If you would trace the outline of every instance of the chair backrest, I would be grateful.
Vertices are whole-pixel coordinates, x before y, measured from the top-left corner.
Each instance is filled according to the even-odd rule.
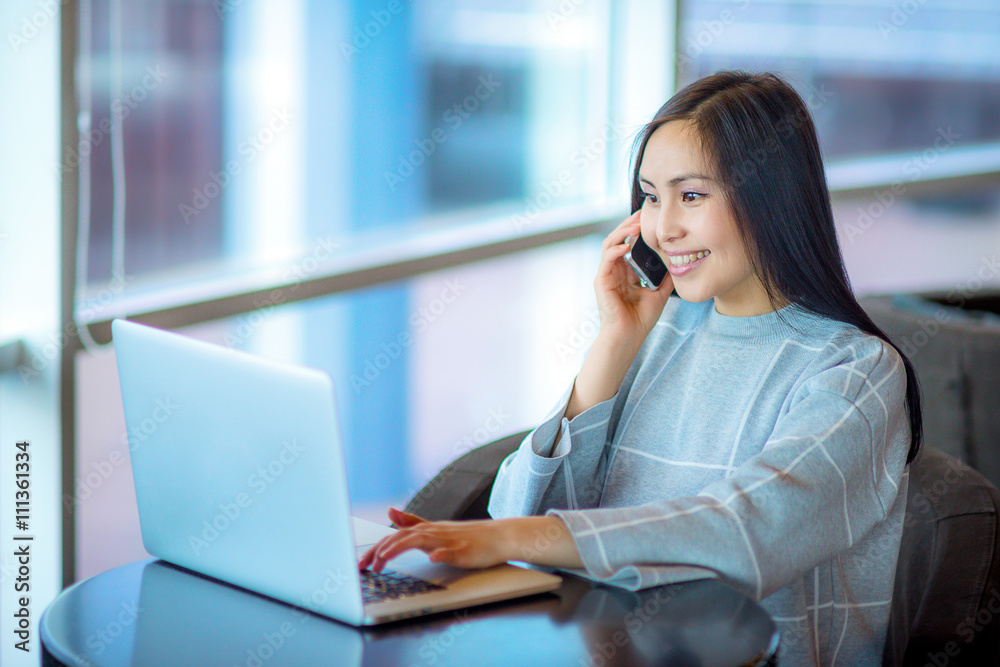
[[[925,444],[918,458],[911,464],[905,522],[897,567],[889,629],[887,634],[883,665],[1000,665],[1000,549],[999,530],[1000,490],[977,472],[957,459]]]
[[[1000,295],[958,293],[943,300],[949,306],[918,295],[871,296],[860,298],[859,302],[875,322],[902,350],[912,362],[920,384],[925,441],[972,466],[1000,488],[1000,412],[997,408],[1000,386],[1000,318]]]
[[[494,441],[468,451],[443,469],[419,491],[414,495],[404,510],[430,520],[490,519],[487,508],[492,488],[500,463],[519,446],[530,431],[523,431]]]

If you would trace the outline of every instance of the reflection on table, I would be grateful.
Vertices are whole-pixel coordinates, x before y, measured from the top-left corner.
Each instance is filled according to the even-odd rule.
[[[366,628],[355,628],[152,558],[117,568],[68,588],[47,609],[40,623],[44,665],[234,665],[256,667],[280,665],[447,665],[451,664],[584,665],[765,665],[778,646],[775,624],[758,604],[716,580],[705,580],[632,592],[565,575],[564,584],[554,592]]]

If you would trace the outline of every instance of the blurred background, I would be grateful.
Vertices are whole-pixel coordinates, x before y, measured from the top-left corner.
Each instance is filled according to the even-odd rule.
[[[3,191],[17,203],[0,223],[5,305],[0,324],[8,366],[3,381],[6,414],[34,420],[19,436],[39,439],[36,484],[51,502],[52,539],[65,585],[143,556],[108,321],[126,315],[212,342],[328,371],[337,385],[352,502],[358,515],[384,522],[387,505],[403,506],[443,465],[473,447],[540,422],[571,382],[598,327],[591,285],[603,234],[626,215],[631,144],[641,126],[678,87],[725,67],[782,73],[806,99],[818,128],[845,261],[857,295],[921,291],[959,295],[1000,281],[1000,6],[992,0],[737,0],[668,2],[579,0],[280,0],[73,0],[46,21],[38,3],[14,2],[3,9],[8,90],[36,91],[47,104],[41,112],[6,111]],[[23,280],[35,270],[48,271],[46,279]]]

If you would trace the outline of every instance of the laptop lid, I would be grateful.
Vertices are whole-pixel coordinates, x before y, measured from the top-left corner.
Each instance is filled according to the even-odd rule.
[[[127,429],[130,435],[130,451],[143,543],[149,553],[176,564],[356,625],[363,624],[363,609],[351,521],[344,460],[336,420],[334,389],[329,376],[317,370],[283,364],[127,321],[114,320],[112,330]]]

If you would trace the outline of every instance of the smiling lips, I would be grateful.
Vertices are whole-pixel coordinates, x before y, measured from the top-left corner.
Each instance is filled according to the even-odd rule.
[[[678,255],[672,255],[668,256],[670,264],[674,266],[683,266],[701,259],[710,254],[709,250],[694,253]]]
[[[694,253],[668,256],[668,270],[672,276],[681,276],[689,272],[698,266],[705,258],[711,254],[709,250],[705,250]]]

